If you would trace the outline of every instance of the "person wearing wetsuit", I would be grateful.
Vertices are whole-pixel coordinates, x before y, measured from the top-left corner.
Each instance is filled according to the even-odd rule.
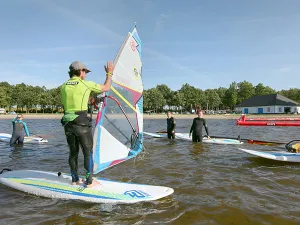
[[[25,135],[26,133],[26,136],[29,136],[29,132],[26,124],[23,120],[23,116],[22,114],[18,114],[12,121],[13,127],[13,131],[12,136],[10,140],[10,145],[17,144],[23,144]]]
[[[199,110],[197,112],[198,117],[197,117],[193,119],[193,123],[191,127],[189,137],[192,133],[192,141],[195,142],[202,142],[202,129],[204,125],[208,138],[211,138],[209,137],[208,128],[206,122],[206,121],[203,117],[203,112]]]
[[[175,134],[176,122],[174,118],[172,116],[170,110],[167,114],[167,134],[169,139],[175,139]]]
[[[97,84],[94,82],[85,80],[87,73],[91,72],[82,62],[76,61],[69,66],[69,73],[70,79],[61,86],[61,93],[64,110],[64,115],[61,120],[62,126],[63,124],[68,145],[70,150],[69,157],[69,163],[71,171],[72,180],[72,184],[77,184],[81,183],[78,174],[78,162],[79,146],[81,146],[84,157],[84,167],[86,171],[86,186],[89,187],[100,184],[92,180],[93,170],[93,158],[92,154],[93,148],[92,119],[88,115],[88,104],[90,93],[93,92],[97,93],[106,92],[110,89],[114,67],[112,62],[108,62],[105,67],[106,75],[106,80],[104,84]]]

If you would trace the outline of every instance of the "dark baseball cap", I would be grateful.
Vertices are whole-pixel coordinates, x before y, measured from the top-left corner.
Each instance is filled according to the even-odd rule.
[[[92,72],[87,68],[87,66],[81,62],[77,61],[74,61],[69,67],[69,68],[71,71],[74,70],[86,70],[86,73]]]

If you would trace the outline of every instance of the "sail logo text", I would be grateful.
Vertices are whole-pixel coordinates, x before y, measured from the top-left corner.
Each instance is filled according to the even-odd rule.
[[[150,195],[140,190],[129,190],[131,191],[127,191],[123,194],[125,195],[129,195],[131,197],[143,198],[146,197],[150,196]]]
[[[133,72],[136,79],[139,79],[140,78],[140,74],[136,67],[133,67]]]
[[[132,51],[135,51],[137,46],[137,44],[135,40],[133,38],[130,42],[130,44]]]
[[[120,76],[119,77],[117,73],[116,75],[116,80],[120,83],[124,84],[128,86],[130,86],[131,83],[129,79],[126,79]]]

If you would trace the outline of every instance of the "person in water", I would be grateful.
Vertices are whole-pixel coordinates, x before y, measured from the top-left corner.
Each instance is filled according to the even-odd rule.
[[[175,139],[175,134],[176,122],[170,111],[168,111],[167,114],[167,134],[169,139]]]
[[[210,138],[206,121],[203,117],[203,113],[202,110],[197,110],[197,113],[198,117],[194,118],[193,121],[190,131],[189,137],[191,137],[191,133],[192,135],[192,141],[195,142],[202,142],[202,129],[204,125],[206,132],[206,133],[209,139]]]
[[[23,116],[22,114],[18,114],[12,121],[13,127],[13,131],[12,136],[10,140],[10,145],[17,144],[23,144],[25,135],[28,136],[30,135],[26,124],[23,120]]]
[[[78,162],[79,146],[81,146],[84,157],[84,167],[86,171],[86,179],[85,183],[87,187],[91,187],[100,183],[93,181],[92,177],[93,173],[93,144],[92,123],[92,119],[88,115],[88,105],[89,97],[91,92],[98,93],[106,92],[110,90],[111,82],[114,69],[114,65],[111,61],[107,63],[107,66],[104,66],[106,73],[106,79],[104,84],[98,84],[92,81],[86,81],[85,78],[90,71],[83,62],[75,61],[69,66],[69,73],[70,79],[65,82],[61,87],[61,93],[64,110],[64,115],[61,120],[62,126],[63,124],[68,145],[70,150],[69,157],[69,163],[71,171],[72,181],[72,185],[82,183],[78,175]]]

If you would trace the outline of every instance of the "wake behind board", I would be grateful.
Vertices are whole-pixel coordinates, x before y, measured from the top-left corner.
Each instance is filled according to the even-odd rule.
[[[3,172],[0,176],[0,183],[21,191],[35,195],[51,198],[80,200],[95,203],[133,203],[145,201],[152,201],[171,195],[174,191],[172,188],[130,183],[126,183],[100,178],[94,178],[101,184],[87,189],[84,184],[80,185],[71,185],[71,176],[66,174],[62,174],[58,177],[58,173],[32,170],[17,170],[13,171]]]
[[[285,151],[271,151],[265,152],[261,151],[251,150],[240,148],[238,149],[249,154],[256,156],[264,158],[269,159],[280,161],[293,162],[300,162],[300,153],[292,153]]]
[[[202,142],[205,143],[219,144],[223,144],[240,145],[244,143],[240,141],[235,139],[231,139],[217,138],[212,138],[210,139],[206,137],[203,137]],[[176,133],[175,136],[180,139],[185,140],[192,141],[192,138],[188,136],[190,135],[186,133]]]
[[[31,136],[29,137],[24,137],[24,143],[32,143],[36,144],[43,143],[48,143],[48,140],[45,139],[41,137],[37,137]],[[4,133],[0,133],[0,141],[6,142],[9,143],[12,135],[10,134]]]

